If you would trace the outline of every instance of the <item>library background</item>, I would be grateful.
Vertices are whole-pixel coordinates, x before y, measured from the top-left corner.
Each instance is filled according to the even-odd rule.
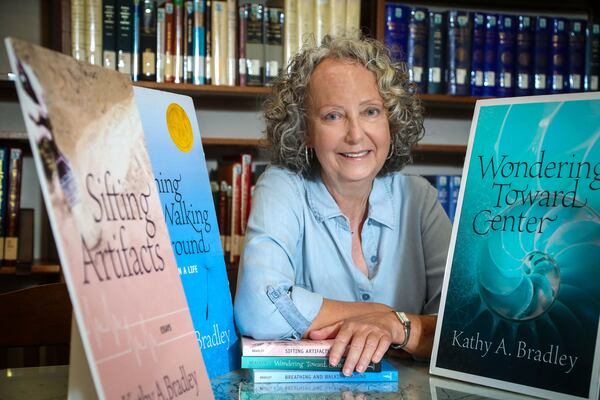
[[[0,37],[13,36],[68,54],[78,59],[130,74],[135,85],[187,95],[193,97],[211,180],[232,295],[236,285],[237,263],[250,204],[252,184],[268,162],[261,148],[262,129],[261,103],[270,92],[269,84],[307,37],[317,41],[325,34],[361,33],[385,42],[394,57],[405,59],[426,109],[425,136],[414,152],[414,163],[405,171],[427,176],[440,192],[440,199],[452,219],[475,101],[480,98],[598,90],[600,62],[600,3],[593,0],[532,0],[448,1],[393,2],[382,0],[290,0],[270,1],[96,0],[27,0],[16,2],[0,1]],[[27,138],[3,42],[0,52],[0,157],[2,161],[2,263],[0,267],[0,296],[19,289],[63,280]],[[40,326],[50,323],[45,340],[52,346],[32,347],[35,338],[16,338],[16,333],[2,332],[0,344],[0,368],[50,364],[68,364],[68,343],[60,340],[70,332],[69,298],[65,290],[55,294],[59,300],[36,310],[36,315],[23,316],[27,307],[39,301],[33,295],[0,303],[0,319],[36,318]]]

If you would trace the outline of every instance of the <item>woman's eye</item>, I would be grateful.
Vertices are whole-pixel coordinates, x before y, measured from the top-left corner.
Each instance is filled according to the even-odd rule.
[[[378,108],[372,107],[374,108],[368,108],[366,111],[366,115],[372,117],[377,116],[380,114],[380,110]]]
[[[337,120],[341,117],[339,113],[329,113],[325,115],[324,119],[327,121],[333,121]]]

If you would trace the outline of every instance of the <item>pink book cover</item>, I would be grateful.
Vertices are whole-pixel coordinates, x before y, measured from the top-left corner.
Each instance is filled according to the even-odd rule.
[[[72,58],[16,39],[6,39],[12,69],[17,77],[16,86],[38,174],[85,353],[98,397],[111,399],[162,398],[212,399],[213,395],[195,335],[171,246],[143,137],[142,124],[137,110],[130,78],[117,72],[76,61]]]
[[[296,356],[301,357],[326,357],[333,343],[333,339],[323,340],[312,340],[304,339],[296,341],[280,340],[256,340],[246,337],[242,337],[242,356],[265,356],[292,357]]]

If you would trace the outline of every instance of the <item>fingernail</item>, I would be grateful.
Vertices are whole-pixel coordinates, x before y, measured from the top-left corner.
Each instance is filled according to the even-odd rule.
[[[333,359],[330,359],[330,365],[332,366],[336,366],[339,362],[339,360],[335,358],[331,358]]]
[[[343,370],[343,374],[346,376],[350,376],[352,375],[352,371],[349,369],[347,368]]]
[[[356,371],[360,373],[364,372],[365,370],[365,369],[364,365],[359,365],[358,367],[357,365]]]

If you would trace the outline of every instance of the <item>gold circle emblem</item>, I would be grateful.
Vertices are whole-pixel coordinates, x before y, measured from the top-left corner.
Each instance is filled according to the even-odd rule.
[[[193,132],[190,121],[184,109],[177,104],[171,103],[167,109],[166,115],[167,127],[172,140],[179,150],[186,152],[190,151],[193,145]]]

